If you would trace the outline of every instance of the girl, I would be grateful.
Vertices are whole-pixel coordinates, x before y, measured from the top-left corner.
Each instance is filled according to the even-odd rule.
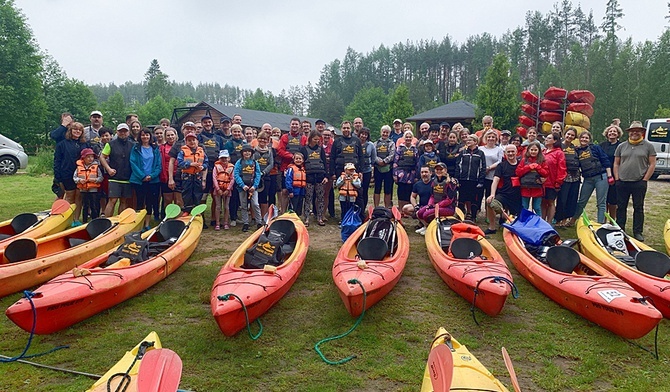
[[[130,123],[130,132],[129,139],[136,142],[140,143],[139,137],[140,131],[142,128],[142,126],[139,120],[135,120]]]
[[[293,163],[288,166],[285,173],[285,186],[288,192],[289,198],[294,210],[298,216],[301,216],[303,211],[303,203],[305,194],[306,178],[305,168],[303,166],[304,160],[304,156],[301,152],[296,152],[293,157]],[[308,226],[309,221],[305,221],[305,225]],[[311,200],[310,202],[307,204],[311,204]]]
[[[88,220],[88,212],[90,208],[92,220],[98,218],[100,213],[100,206],[98,198],[98,191],[103,180],[103,176],[98,163],[95,159],[95,155],[93,149],[86,148],[81,151],[81,159],[76,162],[77,168],[74,173],[73,179],[81,195],[83,207],[83,218],[82,220],[85,224]]]
[[[223,226],[224,230],[230,229],[229,220],[229,202],[232,189],[234,185],[233,178],[233,174],[234,166],[229,161],[230,156],[227,150],[223,150],[219,153],[219,157],[213,168],[213,179],[215,210],[215,217],[216,223],[215,230],[218,231],[221,229],[221,213],[223,210]]]
[[[327,165],[325,152],[321,141],[322,135],[317,129],[310,132],[307,145],[301,148],[301,152],[305,157],[304,167],[306,176],[305,198],[307,207],[304,215],[305,225],[309,226],[309,217],[311,212],[313,197],[316,191],[316,211],[315,213],[319,226],[324,226],[324,213],[325,209],[324,192],[324,187],[328,180],[326,172]]]
[[[147,211],[144,222],[144,231],[148,230],[152,212],[159,210],[159,189],[160,191],[159,176],[162,168],[161,159],[161,155],[155,142],[152,132],[147,128],[142,128],[139,134],[140,142],[134,145],[131,151],[130,158],[131,171],[130,182],[136,195],[135,210],[146,209]]]
[[[484,181],[486,173],[486,159],[484,153],[478,148],[479,138],[474,134],[468,136],[464,150],[461,152],[461,156],[455,171],[455,176],[460,184],[459,193],[459,204],[466,213],[466,219],[475,221],[481,204],[482,196],[484,192]]]
[[[417,170],[420,170],[420,167],[425,166],[429,167],[433,173],[436,166],[440,161],[440,158],[435,151],[434,142],[430,139],[428,139],[420,143],[423,148],[423,152],[418,160],[417,166]]]
[[[64,191],[64,199],[72,204],[76,204],[74,216],[73,228],[82,224],[79,218],[81,211],[81,196],[72,175],[76,169],[76,163],[81,157],[81,151],[86,148],[90,148],[90,144],[85,140],[83,123],[73,122],[68,125],[65,135],[65,139],[57,143],[54,155],[54,177]]]
[[[253,152],[253,148],[248,144],[244,144],[241,151],[241,158],[235,163],[234,172],[234,179],[239,195],[239,205],[242,212],[243,227],[242,232],[248,232],[250,222],[248,209],[250,204],[254,211],[254,215],[256,218],[258,228],[262,227],[262,217],[260,213],[260,207],[258,201],[258,194],[257,189],[260,183],[261,172],[259,163],[254,161],[252,156]]]
[[[554,219],[556,208],[556,201],[557,197],[567,173],[565,155],[562,150],[560,133],[555,132],[545,136],[545,142],[546,148],[543,153],[546,162],[549,170],[549,174],[544,184],[544,194],[541,205],[542,218],[546,221],[551,224]]]
[[[557,222],[557,227],[567,227],[571,217],[575,214],[581,181],[579,162],[573,142],[576,138],[576,129],[572,127],[568,127],[565,131],[564,142],[562,145],[563,152],[566,164],[566,175],[560,190],[558,194],[557,201],[555,218]]]
[[[536,128],[534,127],[529,127],[527,131],[527,138],[522,144],[522,146],[526,147],[531,143],[537,141],[540,145],[541,150],[545,150],[545,146],[538,140],[538,133]]]
[[[355,202],[361,184],[361,180],[355,169],[355,165],[352,163],[347,163],[344,168],[344,172],[338,178],[335,183],[335,187],[339,188],[339,197],[341,209],[341,214],[343,217],[352,206]]]
[[[168,127],[164,133],[165,143],[159,146],[159,152],[161,156],[161,161],[162,165],[161,172],[159,176],[161,191],[163,198],[163,202],[164,206],[174,203],[183,208],[183,203],[181,193],[168,186],[169,178],[168,174],[170,157],[169,153],[177,139],[177,133],[174,128]],[[173,165],[173,174],[172,172],[173,179],[176,175],[176,166]]]
[[[393,170],[393,179],[397,186],[397,190],[398,204],[402,206],[409,203],[413,185],[416,179],[418,156],[418,152],[417,147],[412,144],[414,137],[412,131],[405,131],[403,139],[398,140],[405,142],[396,148]]]
[[[523,209],[529,209],[530,205],[530,201],[532,198],[532,210],[539,215],[541,214],[541,203],[544,192],[543,184],[549,174],[548,168],[541,151],[540,143],[536,140],[527,145],[524,157],[519,163],[516,169],[516,175],[520,178],[521,190],[521,200]]]
[[[266,131],[261,131],[256,140],[257,145],[254,151],[253,159],[258,162],[261,170],[261,191],[258,192],[258,196],[261,214],[264,217],[268,210],[269,195],[277,189],[272,187],[271,186],[271,177],[270,175],[275,165],[273,151],[269,144],[270,142],[270,134]]]

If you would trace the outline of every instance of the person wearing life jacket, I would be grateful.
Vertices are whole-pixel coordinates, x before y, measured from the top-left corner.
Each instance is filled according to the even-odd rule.
[[[425,236],[425,231],[428,225],[435,217],[436,213],[436,209],[438,209],[439,216],[445,217],[454,215],[457,198],[458,181],[448,175],[446,164],[439,162],[434,169],[435,175],[431,182],[431,195],[427,205],[420,208],[416,213],[418,220],[424,225],[418,233]]]
[[[293,163],[288,166],[284,174],[285,181],[285,185],[292,208],[298,216],[302,216],[303,212],[303,205],[305,202],[305,188],[307,184],[307,179],[304,164],[305,161],[304,156],[301,152],[296,152],[293,156]],[[308,220],[305,224],[308,225]]]
[[[417,165],[417,171],[423,166],[427,166],[431,168],[431,172],[433,172],[437,164],[441,162],[440,158],[435,149],[435,144],[430,138],[421,142],[419,147],[420,155]],[[420,152],[423,151],[423,153]]]
[[[309,218],[313,204],[312,201],[315,194],[316,208],[314,212],[319,226],[324,226],[325,201],[324,198],[324,187],[328,182],[326,158],[325,151],[322,144],[322,134],[317,130],[310,132],[308,144],[302,148],[301,152],[304,156],[304,168],[306,176],[304,219],[305,225],[309,227]]]
[[[363,152],[362,151],[360,138],[352,134],[351,122],[345,120],[341,125],[342,137],[334,141],[331,151],[330,171],[332,180],[336,180],[337,173],[343,172],[346,163],[353,163],[357,170],[360,170],[362,163]]]
[[[261,174],[260,165],[253,158],[253,148],[248,144],[244,144],[242,148],[242,158],[235,163],[234,172],[234,176],[235,186],[238,190],[240,208],[242,212],[243,227],[242,232],[248,232],[250,223],[249,210],[249,205],[253,208],[254,214],[258,228],[262,227],[262,218],[260,212],[260,207],[258,201],[258,188],[260,184]]]
[[[412,131],[407,130],[404,135],[404,143],[396,147],[393,169],[393,177],[394,181],[397,185],[397,192],[398,204],[403,206],[409,203],[413,185],[416,180],[417,174],[418,150],[416,146],[412,144],[414,137]]]
[[[379,205],[381,196],[382,186],[384,193],[384,206],[388,208],[392,208],[393,177],[392,168],[395,156],[395,143],[391,137],[391,128],[387,125],[383,125],[380,132],[381,138],[375,143],[376,155],[377,155],[374,168],[374,177],[375,181],[373,197],[373,203],[376,208]],[[395,119],[398,123],[394,122],[394,126],[397,124],[401,125],[400,119]]]
[[[221,137],[214,133],[213,120],[210,115],[206,115],[201,118],[201,122],[203,127],[202,131],[197,135],[199,146],[201,146],[205,152],[207,156],[209,164],[208,168],[208,172],[211,173],[213,169],[214,164],[218,159],[218,155],[223,148],[225,143]],[[213,196],[213,178],[211,175],[206,178],[207,180],[206,187],[204,191],[202,203],[207,205],[207,199],[209,194]],[[210,225],[215,225],[215,207],[213,202],[210,213]],[[208,228],[205,224],[202,228]]]
[[[541,215],[541,203],[544,192],[543,184],[546,180],[549,174],[549,170],[542,154],[539,142],[535,141],[530,143],[526,149],[524,158],[521,160],[516,169],[516,174],[520,179],[522,208],[526,209],[530,209],[530,202],[532,198],[532,209],[537,215]]]
[[[99,189],[103,180],[103,175],[98,163],[95,159],[94,151],[90,148],[85,148],[80,152],[81,159],[76,161],[77,168],[74,173],[73,179],[81,195],[82,201],[82,222],[85,223],[88,221],[88,212],[90,211],[92,220],[98,218],[100,214]]]
[[[307,137],[301,133],[301,123],[299,119],[295,117],[291,119],[289,133],[285,134],[280,137],[279,145],[277,151],[277,156],[280,162],[281,182],[280,208],[282,212],[286,211],[288,206],[289,196],[285,186],[286,182],[285,173],[289,165],[293,163],[293,155],[300,151],[301,147],[307,144]]]
[[[207,156],[203,149],[199,146],[196,134],[193,131],[185,136],[185,145],[182,146],[177,157],[178,166],[181,170],[181,176],[182,196],[185,207],[190,209],[200,203],[206,186],[206,177],[208,170]]]
[[[263,127],[269,126],[270,130],[261,130],[256,139],[256,145],[254,149],[253,159],[258,162],[261,170],[261,176],[260,189],[258,194],[261,216],[264,216],[268,210],[268,205],[273,204],[270,199],[274,199],[274,194],[276,191],[276,186],[273,186],[270,175],[275,168],[274,155],[273,149],[270,145],[270,136],[271,128],[269,124],[264,124]]]
[[[344,167],[344,171],[337,179],[334,186],[339,189],[339,198],[341,210],[341,214],[343,218],[346,213],[355,203],[358,192],[361,186],[361,179],[356,170],[354,163],[347,163]]]
[[[554,217],[556,221],[556,227],[567,227],[576,210],[581,182],[581,177],[578,157],[576,153],[576,147],[573,143],[577,136],[577,132],[574,127],[570,126],[565,128],[564,137],[564,141],[562,146],[566,167],[566,175],[557,197],[556,210]]]
[[[484,192],[484,187],[486,171],[486,158],[484,152],[478,149],[479,140],[476,135],[468,135],[465,148],[461,152],[460,159],[455,171],[455,177],[459,182],[460,186],[459,191],[459,203],[466,215],[467,220],[476,221],[477,215],[480,209],[482,199]]]
[[[234,166],[229,161],[230,156],[227,150],[222,150],[219,154],[218,159],[214,165],[212,173],[214,192],[215,214],[215,230],[218,231],[221,229],[221,214],[223,211],[223,226],[224,230],[228,230],[230,226],[229,203],[233,186],[234,188],[233,174]]]
[[[234,123],[230,128],[232,138],[224,145],[224,149],[228,150],[230,157],[230,163],[235,164],[241,157],[242,148],[247,143],[243,136],[243,131],[240,124]],[[237,186],[232,189],[231,198],[229,204],[230,212],[231,226],[236,227],[238,216],[238,210],[240,206],[240,200],[239,189]],[[235,120],[237,116],[233,116]]]
[[[369,189],[373,173],[373,165],[376,160],[376,149],[374,145],[370,140],[370,130],[366,127],[362,127],[358,132],[358,136],[361,143],[361,149],[360,172],[362,183],[357,198],[356,203],[360,208],[360,212],[361,220],[363,220],[366,213],[369,195]]]

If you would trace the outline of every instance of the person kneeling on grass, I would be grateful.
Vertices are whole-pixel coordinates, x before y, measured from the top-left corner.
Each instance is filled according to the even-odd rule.
[[[354,205],[358,194],[358,190],[361,186],[362,182],[361,179],[355,170],[355,165],[352,163],[347,163],[344,167],[344,171],[336,181],[335,183],[335,187],[339,188],[339,198],[341,209],[341,215],[344,216],[349,209]]]
[[[303,211],[303,203],[305,194],[306,180],[306,173],[303,165],[304,157],[302,153],[296,152],[293,156],[293,163],[289,165],[285,172],[285,187],[288,192],[288,196],[293,209],[298,216],[301,216]],[[305,225],[307,227],[309,226],[308,215],[304,217]],[[307,202],[311,204],[311,200]]]
[[[430,187],[431,191],[428,203],[417,211],[417,217],[425,227],[420,228],[419,234],[424,235],[428,224],[435,218],[436,211],[439,207],[439,216],[453,216],[455,212],[455,203],[457,199],[457,195],[458,181],[454,178],[450,177],[447,171],[446,163],[438,163],[435,167],[435,176],[430,183]]]
[[[403,212],[407,217],[417,218],[417,211],[421,208],[428,205],[432,193],[432,189],[431,185],[432,181],[432,173],[429,166],[422,166],[420,169],[420,178],[421,180],[413,184],[409,202],[403,206]],[[420,221],[415,232],[419,234],[425,233],[426,228]]]
[[[236,162],[234,169],[234,180],[239,192],[240,207],[242,212],[243,225],[242,232],[249,232],[249,204],[251,204],[257,223],[257,227],[262,227],[262,219],[261,215],[257,189],[260,183],[261,175],[260,165],[252,157],[253,151],[253,147],[246,143],[241,149],[242,158]]]
[[[491,188],[491,194],[487,197],[486,202],[491,208],[492,214],[488,215],[489,224],[485,234],[496,234],[495,218],[496,214],[500,214],[502,221],[505,209],[510,214],[516,216],[520,213],[521,207],[521,199],[520,182],[519,178],[516,174],[516,169],[519,163],[517,156],[517,147],[513,144],[507,144],[504,149],[505,157],[496,168]]]

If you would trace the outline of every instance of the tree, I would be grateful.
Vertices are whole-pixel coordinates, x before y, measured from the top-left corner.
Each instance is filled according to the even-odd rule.
[[[380,87],[371,87],[359,90],[355,95],[352,101],[345,109],[345,119],[352,120],[357,117],[361,117],[364,121],[365,125],[371,130],[371,140],[375,140],[379,137],[381,125],[384,125],[384,115],[388,108],[388,97]]]
[[[146,99],[149,100],[159,95],[168,100],[172,98],[172,87],[168,79],[168,76],[160,70],[160,66],[157,59],[153,59],[148,70],[145,74],[145,91]]]
[[[0,133],[23,142],[36,143],[38,133],[44,129],[44,120],[46,113],[46,105],[40,77],[42,66],[42,59],[39,53],[38,47],[26,22],[25,18],[15,6],[13,0],[0,0]]]
[[[456,89],[452,95],[450,100],[448,101],[451,102],[452,102],[465,99],[465,97],[461,91],[459,90],[461,89]]]
[[[618,0],[608,0],[606,7],[606,11],[603,19],[603,23],[601,24],[601,28],[606,35],[608,39],[615,36],[617,31],[619,31],[622,27],[618,22],[624,15],[623,11],[619,4]]]
[[[272,93],[268,91],[267,93],[263,92],[259,87],[254,93],[245,97],[244,104],[241,106],[246,109],[256,110],[270,112],[279,112],[277,107],[275,98]]]
[[[108,100],[102,103],[102,108],[103,116],[107,125],[114,127],[120,123],[125,121],[125,117],[129,110],[128,109],[123,96],[120,91],[117,90]]]
[[[517,122],[517,117],[519,113],[520,104],[518,99],[520,91],[518,84],[517,79],[512,77],[510,70],[510,65],[507,57],[503,52],[494,57],[493,64],[489,68],[486,74],[484,83],[479,88],[477,94],[477,102],[478,114],[480,117],[484,115],[492,115],[499,129],[511,129]]]
[[[315,96],[310,103],[309,113],[311,117],[320,118],[332,124],[338,124],[341,120],[345,111],[344,102],[335,91],[328,90]]]
[[[385,117],[385,124],[392,124],[393,120],[397,118],[404,119],[411,117],[414,113],[414,108],[409,96],[409,90],[405,84],[400,84],[390,95],[387,109]]]
[[[172,108],[168,103],[161,95],[157,95],[157,96],[149,100],[146,104],[136,107],[136,112],[144,125],[158,124],[161,118],[170,118],[172,113]]]
[[[670,118],[670,108],[668,107],[664,107],[661,105],[659,105],[653,116],[655,118]]]

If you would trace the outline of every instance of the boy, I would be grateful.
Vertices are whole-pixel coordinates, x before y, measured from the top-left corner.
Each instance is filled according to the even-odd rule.
[[[185,140],[186,144],[180,148],[177,158],[178,166],[181,170],[182,182],[182,195],[185,208],[190,209],[199,204],[202,198],[206,186],[207,166],[208,161],[203,148],[198,146],[198,141],[195,133],[191,132],[186,135]]]
[[[341,213],[343,217],[346,213],[355,203],[359,188],[361,187],[361,179],[355,170],[355,165],[352,163],[347,163],[344,167],[344,171],[338,179],[336,180],[335,187],[339,188],[339,197],[341,208]]]
[[[83,210],[83,218],[82,220],[85,224],[88,220],[88,213],[90,208],[90,211],[92,220],[98,218],[100,214],[100,207],[98,197],[98,189],[100,188],[103,178],[98,162],[95,159],[94,151],[90,148],[86,148],[81,151],[81,159],[76,162],[77,167],[73,175],[73,179],[82,196]]]
[[[289,198],[295,212],[299,216],[301,216],[303,211],[303,203],[305,194],[306,180],[305,170],[303,165],[304,161],[303,153],[297,152],[293,154],[293,163],[288,166],[285,173],[285,188],[287,189]],[[307,228],[308,226],[308,216],[305,218]],[[311,200],[307,202],[311,204]]]
[[[215,230],[220,231],[220,218],[222,210],[223,212],[224,231],[230,229],[229,220],[229,202],[233,185],[233,172],[234,166],[229,161],[230,156],[228,150],[222,150],[219,154],[218,160],[214,165],[212,174],[213,179],[215,210]]]
[[[243,227],[242,232],[249,232],[249,212],[248,208],[250,203],[254,211],[254,215],[256,218],[258,228],[262,227],[262,218],[260,212],[260,207],[258,201],[258,194],[257,189],[260,183],[261,171],[258,162],[254,161],[252,157],[253,151],[253,147],[248,144],[244,144],[241,151],[242,157],[235,163],[234,170],[234,181],[239,193],[239,204],[242,211]]]

